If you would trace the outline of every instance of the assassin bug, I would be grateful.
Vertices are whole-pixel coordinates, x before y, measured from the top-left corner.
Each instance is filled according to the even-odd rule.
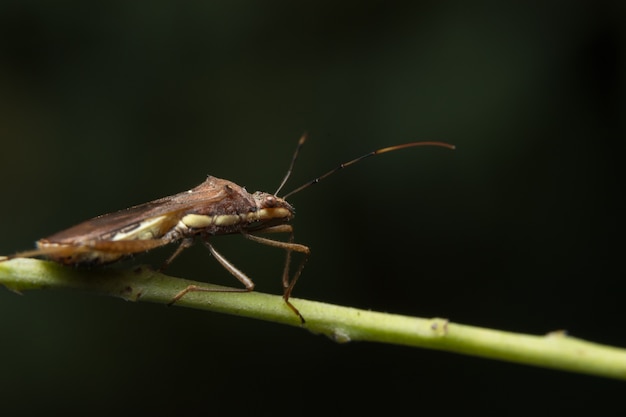
[[[299,141],[287,172],[276,191],[272,194],[258,191],[250,194],[242,187],[230,181],[210,176],[203,183],[187,191],[91,219],[36,242],[37,249],[23,252],[1,259],[3,261],[15,258],[43,256],[64,265],[99,265],[112,263],[137,253],[143,252],[178,241],[180,245],[162,266],[167,266],[185,249],[193,244],[195,237],[199,237],[218,262],[246,287],[241,289],[220,290],[238,292],[252,291],[255,286],[254,282],[219,253],[210,242],[211,237],[216,235],[239,234],[255,242],[286,250],[286,258],[282,276],[283,298],[288,307],[304,322],[303,316],[289,300],[295,284],[299,277],[310,254],[309,247],[294,242],[294,228],[288,223],[294,218],[295,210],[285,199],[324,179],[338,171],[371,156],[416,146],[434,146],[454,149],[453,145],[441,142],[414,142],[378,149],[344,163],[282,196],[277,195],[289,179],[300,150],[307,137],[303,135]],[[217,290],[191,285],[176,294],[170,304],[174,303],[190,291],[216,291]],[[303,258],[294,274],[290,277],[291,252],[303,253]],[[257,235],[261,233],[288,233],[288,241],[275,240]]]

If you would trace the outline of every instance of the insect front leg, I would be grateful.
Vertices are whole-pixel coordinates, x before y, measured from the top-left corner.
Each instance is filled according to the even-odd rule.
[[[256,242],[270,246],[280,248],[286,250],[286,259],[282,277],[283,291],[283,297],[286,303],[300,318],[303,324],[305,322],[304,318],[293,304],[289,300],[294,287],[310,255],[310,248],[304,245],[293,242],[294,238],[293,227],[290,225],[280,225],[267,228],[256,233],[289,233],[289,240],[286,242],[265,238],[251,234],[243,233],[244,237]],[[290,278],[291,253],[295,251],[304,254],[304,257],[300,263],[294,275]]]

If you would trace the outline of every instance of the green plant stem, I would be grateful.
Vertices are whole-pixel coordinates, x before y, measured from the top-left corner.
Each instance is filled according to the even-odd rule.
[[[626,350],[576,339],[558,331],[541,336],[528,335],[457,324],[441,318],[419,318],[369,311],[294,298],[290,299],[306,319],[305,325],[286,305],[281,296],[252,292],[189,292],[174,305],[250,317],[305,328],[316,334],[324,334],[336,342],[367,341],[396,344],[447,351],[524,364],[620,379],[626,379]],[[54,263],[33,259],[14,259],[0,263],[0,284],[18,292],[35,289],[70,288],[116,296],[132,301],[147,301],[169,305],[174,296],[189,285],[196,285],[218,291],[230,291],[234,289],[171,277],[142,266],[129,270],[102,268],[88,270],[64,267]]]

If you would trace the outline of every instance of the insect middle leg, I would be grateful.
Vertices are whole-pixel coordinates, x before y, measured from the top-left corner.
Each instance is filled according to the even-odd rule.
[[[223,267],[240,281],[246,287],[243,289],[231,288],[219,289],[215,289],[194,285],[190,285],[175,295],[168,305],[174,304],[189,292],[252,292],[255,286],[252,280],[247,275],[237,268],[215,249],[208,241],[205,236],[202,240],[213,256]],[[182,242],[178,249],[167,261],[170,261],[179,253],[186,248],[190,246],[193,241],[192,239],[190,243]]]
[[[279,241],[262,237],[247,233],[242,232],[243,236],[255,242],[283,249],[287,251],[285,266],[283,272],[282,282],[283,288],[283,298],[288,307],[305,323],[304,318],[298,310],[289,300],[293,288],[302,271],[310,253],[310,249],[304,245],[293,243],[293,228],[289,225],[280,225],[259,231],[258,233],[290,233],[289,242]],[[219,263],[246,287],[243,289],[220,289],[218,290],[194,285],[190,285],[175,295],[169,304],[172,305],[189,292],[246,292],[253,291],[255,284],[249,277],[230,262],[214,248],[205,235],[202,241]],[[289,274],[291,259],[291,252],[295,252],[304,253],[305,256],[291,279]],[[191,245],[192,241],[187,242],[183,241],[177,250],[168,260],[166,264],[170,262],[177,255],[183,250]]]

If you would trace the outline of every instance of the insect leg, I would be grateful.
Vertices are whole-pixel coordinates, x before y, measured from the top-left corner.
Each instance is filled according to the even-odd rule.
[[[265,229],[258,232],[268,233],[285,232],[290,234],[288,242],[279,241],[265,238],[251,234],[243,233],[243,236],[253,241],[270,246],[280,248],[286,250],[286,259],[282,277],[283,291],[283,298],[288,306],[298,315],[303,323],[305,322],[304,318],[293,304],[289,300],[293,289],[310,255],[310,248],[304,245],[298,244],[293,242],[294,238],[293,229],[292,225],[280,225]],[[300,263],[294,275],[290,278],[289,273],[291,261],[291,254],[293,251],[303,253],[304,257]]]
[[[203,240],[203,242],[207,247],[211,253],[222,266],[236,278],[246,287],[245,291],[253,291],[255,284],[247,275],[237,268],[219,253],[215,249],[207,240]]]
[[[247,275],[237,268],[222,255],[218,252],[215,249],[207,240],[203,240],[203,242],[207,247],[211,253],[220,264],[246,287],[245,289],[238,289],[234,288],[230,289],[215,289],[194,285],[190,285],[175,295],[168,305],[172,305],[189,292],[248,292],[253,291],[255,284]]]
[[[181,242],[177,249],[175,251],[163,264],[159,269],[159,271],[164,271],[182,251],[192,246],[194,242],[194,238],[184,238]]]

